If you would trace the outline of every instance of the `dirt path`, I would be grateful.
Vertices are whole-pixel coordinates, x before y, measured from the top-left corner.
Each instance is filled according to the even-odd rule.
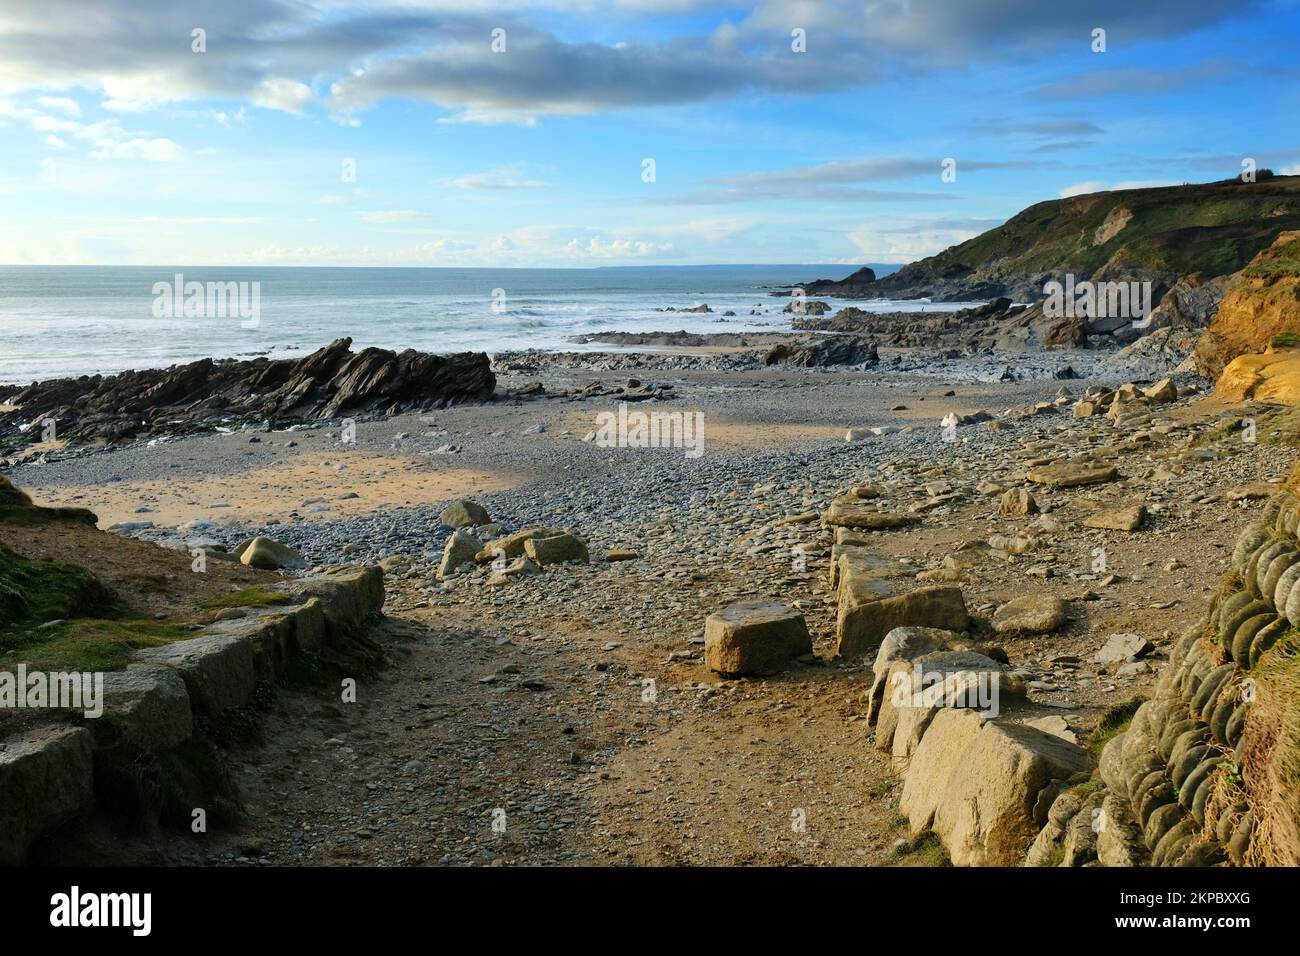
[[[866,724],[859,721],[861,668],[805,667],[763,685],[740,682],[703,690],[652,664],[643,671],[645,652],[619,647],[594,660],[590,648],[610,645],[602,632],[548,629],[541,641],[519,636],[519,624],[475,621],[470,613],[397,611],[376,634],[392,664],[360,685],[357,704],[342,703],[332,684],[281,691],[266,718],[264,745],[236,754],[235,775],[246,797],[247,823],[240,833],[214,836],[208,853],[221,862],[330,865],[544,864],[852,864],[883,862],[901,835],[892,806],[893,776],[865,742]]]

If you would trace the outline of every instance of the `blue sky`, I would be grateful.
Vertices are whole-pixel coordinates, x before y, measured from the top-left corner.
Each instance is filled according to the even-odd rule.
[[[1263,168],[1300,173],[1300,11],[1295,0],[1186,0],[1176,5],[1113,0],[891,0],[721,4],[679,0],[550,0],[526,3],[433,0],[404,4],[338,0],[3,0],[0,26],[0,263],[515,266],[911,261],[981,232],[1038,200],[1119,186],[1219,179],[1237,175],[1246,156]],[[956,160],[955,182],[940,178],[945,158]],[[1095,28],[1105,29],[1105,52],[1092,51]],[[193,30],[204,29],[206,52],[194,52]],[[491,49],[497,29],[504,31],[504,52]],[[803,30],[805,52],[795,52],[794,30]],[[642,177],[646,159],[654,160],[654,181]]]

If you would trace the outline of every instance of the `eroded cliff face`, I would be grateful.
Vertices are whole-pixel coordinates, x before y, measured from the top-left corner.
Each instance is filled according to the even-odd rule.
[[[1300,344],[1300,231],[1288,231],[1280,234],[1274,243],[1255,257],[1226,295],[1212,323],[1198,341],[1194,354],[1197,370],[1208,377],[1219,378],[1235,358],[1264,352],[1272,346],[1279,348]],[[1233,374],[1233,390],[1240,389],[1242,376]]]

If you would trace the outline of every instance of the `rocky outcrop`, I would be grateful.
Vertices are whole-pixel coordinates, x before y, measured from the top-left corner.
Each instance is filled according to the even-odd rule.
[[[0,414],[0,428],[47,417],[55,421],[60,438],[113,442],[164,433],[176,434],[212,428],[217,422],[233,420],[287,422],[362,414],[422,410],[491,397],[496,382],[486,353],[429,354],[409,349],[399,353],[373,347],[351,352],[351,339],[343,338],[301,359],[234,361],[204,360],[167,369],[125,372],[110,376],[87,376],[36,383],[6,396],[4,402],[20,407],[18,411]]]
[[[1275,349],[1271,347],[1265,353],[1240,355],[1229,363],[1220,376],[1214,392],[1215,397],[1230,402],[1253,400],[1271,404],[1288,405],[1300,404],[1300,348]]]
[[[879,360],[877,347],[870,339],[860,336],[827,336],[812,339],[804,343],[783,343],[773,346],[764,354],[764,365],[787,364],[808,367],[823,367],[835,365],[875,365]]]
[[[1300,334],[1300,231],[1281,233],[1272,245],[1257,255],[1226,294],[1211,324],[1198,341],[1194,353],[1197,370],[1208,377],[1217,378],[1234,358],[1244,354],[1262,352],[1279,336]]]

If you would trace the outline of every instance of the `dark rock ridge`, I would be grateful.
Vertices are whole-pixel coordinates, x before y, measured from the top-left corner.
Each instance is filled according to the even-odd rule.
[[[875,365],[879,360],[877,347],[870,339],[860,336],[834,336],[814,337],[806,342],[791,341],[772,346],[763,356],[764,365],[789,364],[807,367],[823,367],[841,365]]]
[[[572,337],[570,341],[582,344],[596,343],[623,346],[656,346],[660,347],[737,349],[735,353],[725,357],[733,368],[737,362],[748,366],[783,364],[793,364],[808,367],[873,364],[879,360],[874,341],[859,335],[791,335],[783,332],[695,333],[680,330],[676,331],[636,332],[608,331]],[[765,348],[764,352],[744,353],[738,350]]]
[[[171,368],[51,380],[34,384],[7,396],[3,401],[20,407],[18,411],[0,414],[0,431],[8,431],[19,423],[48,418],[55,420],[59,438],[113,442],[164,433],[178,434],[206,429],[224,420],[268,420],[274,423],[328,419],[346,415],[431,409],[462,401],[487,400],[496,387],[488,356],[480,351],[438,355],[408,349],[399,353],[374,347],[351,352],[351,338],[343,338],[301,359],[203,360]]]

